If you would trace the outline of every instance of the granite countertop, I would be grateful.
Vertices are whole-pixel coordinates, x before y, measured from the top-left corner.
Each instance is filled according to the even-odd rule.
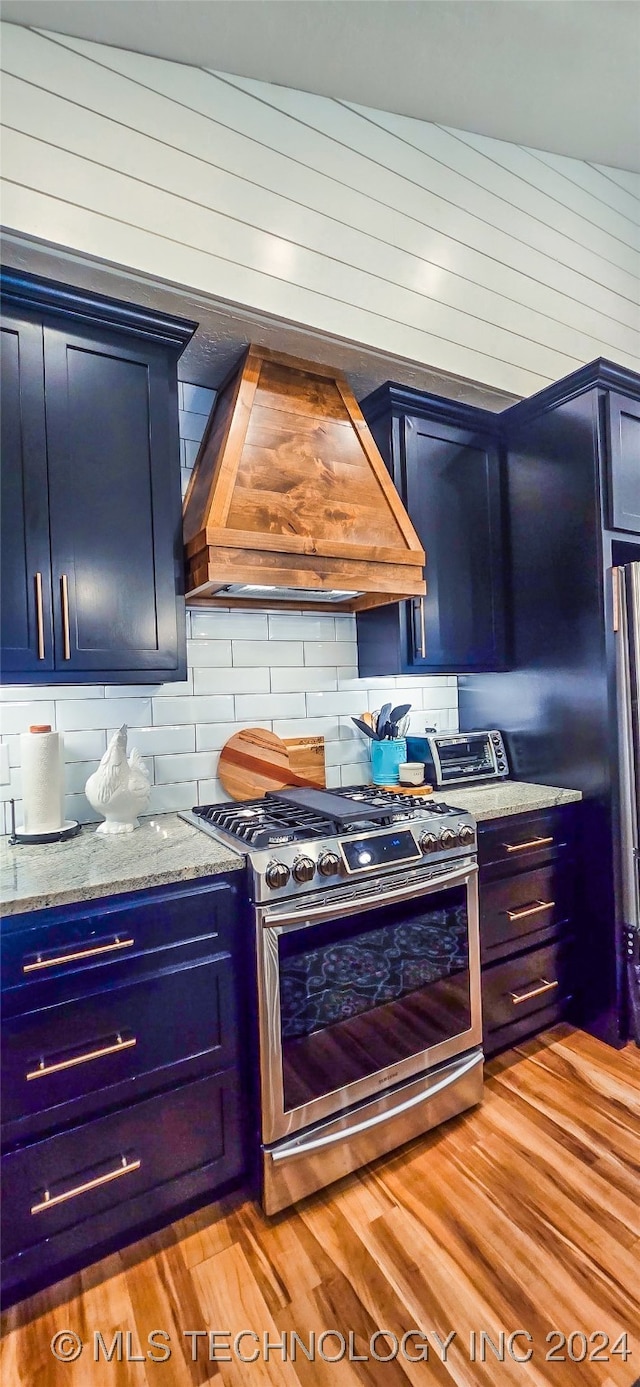
[[[244,856],[171,813],[143,819],[139,828],[129,835],[97,836],[94,825],[87,826],[73,839],[53,844],[9,846],[7,837],[0,839],[0,908],[5,916],[182,881],[186,881],[244,868]],[[581,791],[510,781],[483,786],[465,786],[435,793],[435,797],[469,812],[479,821],[552,807],[582,799]]]
[[[436,798],[472,814],[478,822],[528,812],[545,809],[582,800],[582,791],[508,780],[484,785],[453,787],[444,791],[438,789],[434,793]]]
[[[95,824],[84,827],[79,835],[66,841],[39,845],[9,845],[6,837],[0,838],[0,908],[4,915],[12,915],[50,906],[57,906],[242,869],[245,864],[244,856],[179,818],[176,813],[141,819],[140,827],[129,834],[106,836],[96,835]]]

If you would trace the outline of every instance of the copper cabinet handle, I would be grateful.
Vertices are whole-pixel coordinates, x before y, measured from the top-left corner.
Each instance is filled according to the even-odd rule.
[[[56,1196],[51,1196],[48,1190],[44,1191],[42,1200],[31,1207],[30,1211],[32,1215],[37,1214],[122,1177],[139,1169],[142,1165],[140,1158],[129,1162],[126,1157],[122,1155],[120,1165],[115,1169],[104,1175],[85,1182]]]
[[[45,656],[44,627],[43,600],[43,591],[42,576],[41,572],[36,572],[35,577],[36,611],[37,631],[37,651],[39,660],[44,660]]]
[[[35,957],[33,961],[23,962],[22,969],[23,973],[27,973],[56,966],[60,964],[68,963],[130,947],[134,945],[134,939],[130,937],[121,939],[118,935],[110,942],[91,946],[65,955],[45,956],[39,953]]]
[[[70,635],[69,612],[68,583],[67,575],[63,573],[60,580],[61,588],[61,595],[63,626],[63,655],[65,660],[70,660]]]
[[[554,908],[556,901],[538,901],[533,904],[514,911],[508,910],[505,913],[510,921],[516,921],[523,918],[534,915],[543,911]]]
[[[559,986],[558,980],[549,981],[545,979],[541,979],[539,984],[524,993],[512,992],[510,994],[513,1005],[518,1005],[554,989]]]
[[[424,596],[413,599],[414,611],[414,617],[417,608],[419,609],[420,617],[420,638],[417,652],[420,658],[426,658],[426,626],[425,619]]]
[[[517,852],[532,849],[546,845],[552,844],[554,840],[552,836],[543,837],[541,836],[525,842],[515,844],[505,843],[503,845],[507,852]]]
[[[43,1057],[36,1068],[26,1072],[27,1081],[54,1074],[78,1065],[134,1047],[137,1043],[137,1037],[133,1036],[124,1039],[119,1031],[114,1041],[95,1049],[59,1061],[47,1062]]]

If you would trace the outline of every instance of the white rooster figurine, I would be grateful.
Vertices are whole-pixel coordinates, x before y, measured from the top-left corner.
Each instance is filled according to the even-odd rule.
[[[130,832],[139,826],[137,815],[144,812],[148,805],[150,796],[149,774],[138,751],[133,747],[127,761],[127,726],[123,725],[112,737],[98,768],[89,778],[85,787],[85,794],[92,808],[106,818],[95,831],[102,835]]]

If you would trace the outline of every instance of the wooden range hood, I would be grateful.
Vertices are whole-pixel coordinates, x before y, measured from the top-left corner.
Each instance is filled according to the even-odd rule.
[[[424,594],[424,552],[346,379],[330,368],[252,346],[218,392],[185,498],[184,513],[188,601],[210,606],[281,606],[352,612]]]

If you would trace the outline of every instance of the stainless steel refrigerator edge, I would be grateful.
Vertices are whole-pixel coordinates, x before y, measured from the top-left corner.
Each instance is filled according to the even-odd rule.
[[[640,682],[640,562],[613,569],[617,607],[616,656],[619,763],[620,839],[620,867],[622,922],[625,933],[626,968],[629,1014],[636,1041],[640,1044],[640,714],[639,702]]]

